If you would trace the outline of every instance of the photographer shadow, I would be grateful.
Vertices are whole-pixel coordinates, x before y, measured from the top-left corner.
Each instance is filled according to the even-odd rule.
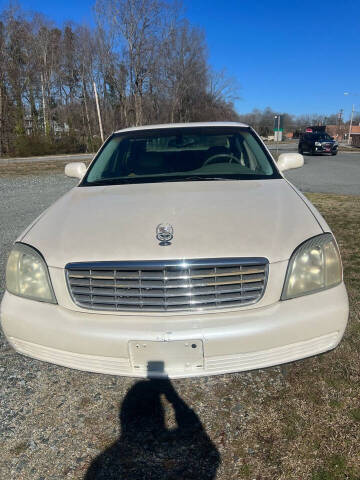
[[[85,480],[188,480],[192,479],[203,480],[210,480],[215,479],[217,469],[220,463],[220,456],[217,449],[210,439],[197,416],[178,395],[169,379],[165,377],[160,379],[151,379],[140,381],[133,385],[126,395],[122,403],[120,412],[121,434],[120,438],[96,458],[92,462],[85,476]],[[164,405],[167,401],[173,410],[176,423],[176,428],[167,428]]]

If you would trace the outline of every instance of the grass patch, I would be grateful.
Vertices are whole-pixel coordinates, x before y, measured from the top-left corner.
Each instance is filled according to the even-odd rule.
[[[27,441],[23,441],[14,446],[11,451],[15,456],[18,456],[26,452],[29,447],[29,442]]]
[[[245,375],[234,376],[227,386],[232,390],[229,398],[241,403],[248,416],[240,419],[240,414],[231,415],[232,409],[223,412],[222,420],[239,429],[238,441],[232,445],[233,451],[241,451],[242,445],[255,446],[255,453],[242,455],[243,462],[251,473],[251,478],[293,480],[360,480],[360,292],[360,197],[329,194],[307,194],[308,197],[324,217],[336,236],[342,256],[345,282],[347,287],[350,305],[350,317],[343,341],[336,349],[328,353],[278,367],[252,372],[250,382]],[[247,472],[242,470],[235,472],[224,467],[221,478],[247,478]],[[223,465],[231,465],[231,458],[225,450],[222,454]],[[222,393],[228,392],[222,385]]]
[[[360,422],[360,408],[355,408],[350,411],[351,417],[354,419],[358,422]]]
[[[329,459],[325,468],[321,468],[314,472],[312,476],[312,480],[358,480],[358,477],[355,478],[352,471],[347,467],[347,463],[345,458],[339,455],[334,455]]]

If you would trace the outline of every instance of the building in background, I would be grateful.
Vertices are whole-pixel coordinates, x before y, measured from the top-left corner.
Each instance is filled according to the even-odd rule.
[[[351,136],[351,145],[353,146],[360,147],[360,125],[357,126],[353,125],[351,129],[350,138]]]
[[[327,125],[326,128],[326,132],[336,140],[339,141],[343,141],[345,138],[348,131],[348,126],[345,124],[341,124],[339,125]]]

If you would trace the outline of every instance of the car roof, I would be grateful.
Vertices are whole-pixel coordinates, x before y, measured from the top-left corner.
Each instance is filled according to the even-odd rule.
[[[189,123],[175,123],[152,125],[148,125],[132,127],[127,128],[116,131],[115,133],[125,132],[129,131],[150,130],[154,129],[177,128],[202,127],[249,127],[248,125],[243,123],[237,122],[193,122]]]

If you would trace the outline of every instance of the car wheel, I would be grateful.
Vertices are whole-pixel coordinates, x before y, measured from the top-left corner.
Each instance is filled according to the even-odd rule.
[[[303,154],[303,150],[301,146],[299,144],[298,148],[298,152],[299,154]]]
[[[315,150],[313,147],[310,152],[312,156],[315,156]]]
[[[336,154],[338,153],[336,150],[335,152],[331,152],[332,156],[338,155]]]

